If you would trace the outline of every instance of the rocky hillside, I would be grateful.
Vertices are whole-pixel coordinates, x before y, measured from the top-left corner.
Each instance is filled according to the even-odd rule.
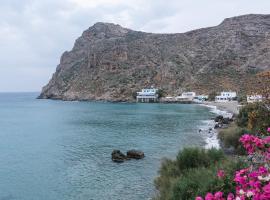
[[[145,87],[153,86],[161,88],[170,95],[176,95],[185,90],[194,90],[201,93],[208,93],[212,91],[219,91],[225,89],[238,90],[245,90],[245,81],[257,72],[270,69],[270,15],[245,15],[226,19],[218,26],[200,29],[184,33],[170,34],[157,34],[134,31],[111,23],[97,23],[85,31],[76,41],[72,50],[63,53],[59,64],[51,80],[43,89],[40,98],[45,98],[69,100],[94,100],[127,101],[133,99],[133,93]]]

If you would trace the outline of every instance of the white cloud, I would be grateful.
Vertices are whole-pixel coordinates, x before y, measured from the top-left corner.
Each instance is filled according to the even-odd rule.
[[[216,25],[220,23],[224,18],[239,15],[253,13],[260,13],[265,14],[270,13],[270,4],[269,0],[252,1],[242,0],[206,0],[202,1],[194,0],[101,0],[12,0],[5,0],[0,7],[0,91],[21,91],[40,90],[43,85],[49,80],[59,61],[60,56],[63,51],[71,49],[75,40],[83,31],[96,22],[101,21],[116,23],[126,27],[138,30],[150,32],[185,32],[192,29]]]

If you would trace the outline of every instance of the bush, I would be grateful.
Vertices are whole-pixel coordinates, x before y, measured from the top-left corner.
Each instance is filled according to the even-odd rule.
[[[159,173],[159,177],[155,181],[155,185],[159,192],[158,196],[154,199],[161,200],[176,200],[195,199],[196,196],[201,195],[208,191],[214,191],[223,188],[227,188],[226,192],[227,191],[232,191],[234,187],[233,183],[232,178],[229,174],[242,167],[243,163],[239,161],[226,158],[221,150],[214,149],[206,150],[201,149],[197,148],[186,148],[179,152],[175,161],[167,159],[164,160],[161,167]],[[217,178],[217,173],[218,169],[223,169],[228,176],[224,179]]]
[[[245,134],[249,132],[249,131],[243,128],[239,127],[235,124],[232,124],[231,126],[225,129],[220,130],[218,134],[218,137],[221,142],[224,146],[226,148],[234,147],[235,153],[243,155],[245,153],[244,149],[239,141],[240,137]]]
[[[160,176],[155,179],[155,186],[159,191],[159,197],[156,198],[159,199],[168,199],[169,196],[172,196],[172,188],[171,188],[178,176],[179,178],[180,174],[175,161],[168,159],[164,159],[162,162],[161,167],[159,171]],[[163,198],[158,198],[161,197]]]
[[[169,199],[177,200],[181,199],[185,200],[192,199],[197,196],[206,192],[209,191],[209,188],[215,187],[217,179],[216,178],[216,174],[214,170],[207,168],[194,168],[196,169],[192,169],[187,172],[181,177],[177,179],[174,183],[172,187],[172,197]]]
[[[208,96],[208,100],[210,101],[214,101],[216,96],[217,96],[217,92],[211,92]]]
[[[237,125],[241,127],[247,128],[252,131],[256,133],[266,133],[266,130],[269,125],[270,127],[270,111],[266,105],[262,103],[252,103],[254,104],[249,104],[241,108],[237,117]]]
[[[137,92],[135,91],[136,92],[132,92],[132,95],[133,99],[137,99]]]
[[[241,93],[237,95],[237,101],[240,103],[246,103],[247,101],[246,94],[245,93]]]
[[[157,94],[158,94],[158,98],[161,98],[166,96],[168,94],[164,91],[166,90],[160,89],[158,89]]]
[[[207,167],[212,163],[220,160],[224,158],[224,155],[222,151],[221,150],[213,149],[208,150],[196,148],[186,148],[184,149],[178,153],[177,158],[177,165],[180,170],[182,170],[200,167]]]

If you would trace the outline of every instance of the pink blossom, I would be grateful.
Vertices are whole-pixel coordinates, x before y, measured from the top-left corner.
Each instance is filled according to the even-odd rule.
[[[206,197],[205,195],[205,200],[215,200],[215,198],[213,194],[211,193],[207,193]]]
[[[269,183],[263,187],[263,191],[268,194],[270,194],[270,183]]]
[[[223,198],[223,193],[219,191],[217,192],[216,192],[214,196],[216,200],[222,200]]]
[[[267,169],[263,166],[260,166],[258,171],[259,171],[260,174],[263,174],[267,173]]]
[[[235,172],[234,180],[236,185],[235,188],[236,194],[229,193],[226,200],[245,200],[249,199],[256,200],[270,200],[270,171],[269,166],[270,162],[270,136],[265,138],[255,137],[257,136],[245,134],[238,140],[242,143],[248,154],[253,154],[256,156],[262,156],[261,162],[261,166],[256,165],[252,165],[249,167]],[[219,191],[214,194],[210,193],[206,193],[205,200],[224,200],[222,191]],[[217,175],[220,178],[224,178],[225,174],[223,170],[218,170]],[[201,197],[197,197],[196,200],[204,200]],[[270,133],[270,127],[266,130]]]
[[[261,139],[257,137],[255,137],[254,136],[253,141],[257,147],[262,148],[263,148],[265,143],[264,140]]]
[[[270,136],[266,137],[265,136],[264,140],[266,143],[270,143]]]
[[[227,197],[227,200],[234,200],[234,195],[231,193],[229,193]]]
[[[225,177],[225,173],[224,170],[218,170],[217,174],[218,178],[222,178]]]
[[[197,196],[195,200],[203,200],[203,198],[199,196],[198,197]]]
[[[254,178],[258,177],[259,173],[256,171],[254,171],[250,173],[249,176],[249,177],[253,177]]]

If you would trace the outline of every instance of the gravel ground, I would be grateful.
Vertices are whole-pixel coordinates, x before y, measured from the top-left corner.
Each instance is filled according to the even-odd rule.
[[[240,106],[237,101],[223,102],[211,102],[207,101],[203,103],[206,105],[216,106],[219,110],[223,110],[237,115],[239,112]]]

